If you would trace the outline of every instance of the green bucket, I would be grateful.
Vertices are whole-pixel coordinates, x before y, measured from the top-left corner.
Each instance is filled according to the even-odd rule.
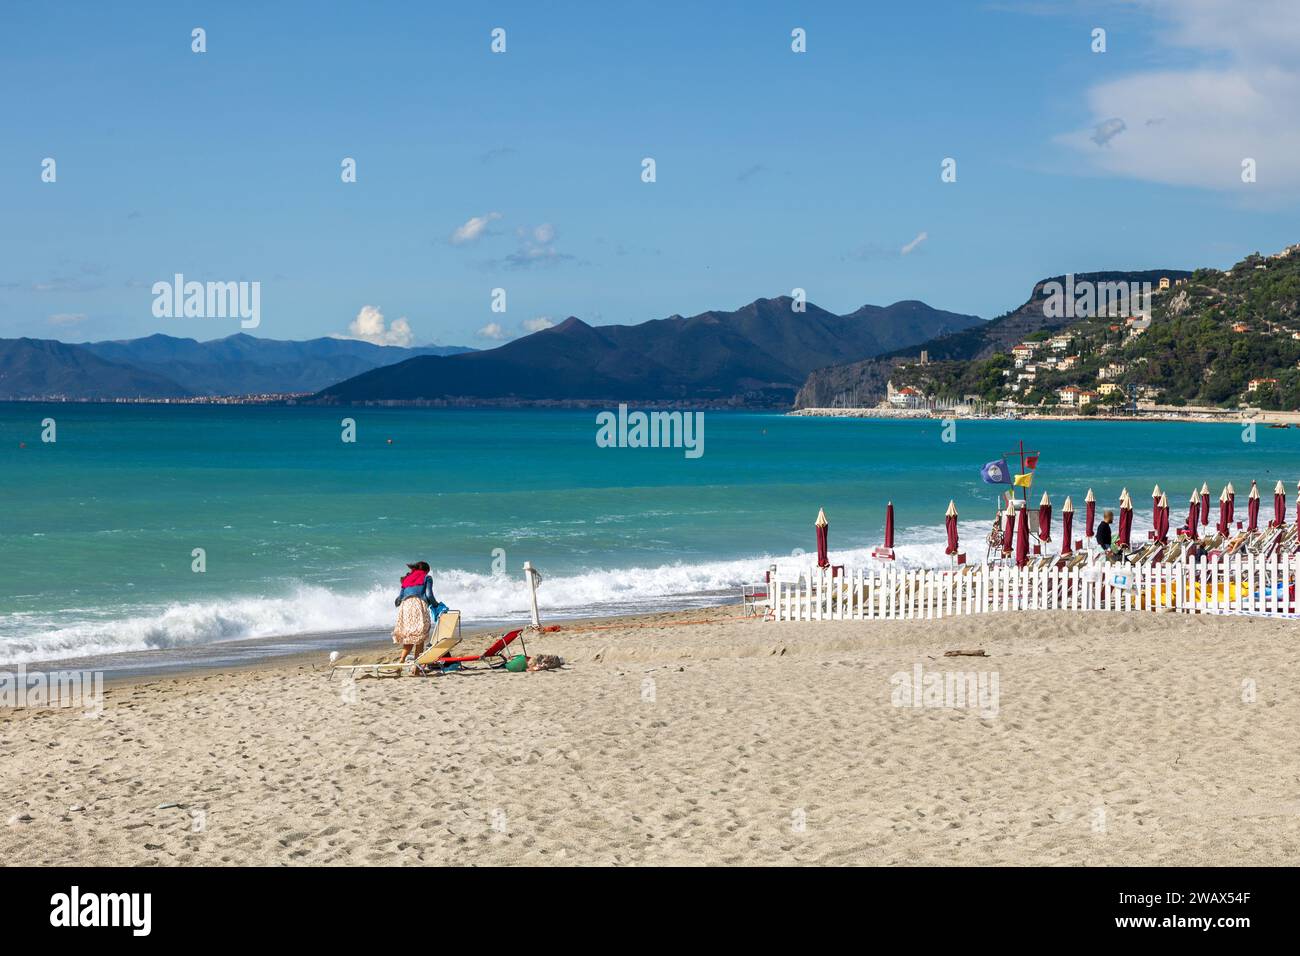
[[[510,672],[525,672],[527,667],[527,657],[521,654],[510,659],[506,664],[506,670]]]

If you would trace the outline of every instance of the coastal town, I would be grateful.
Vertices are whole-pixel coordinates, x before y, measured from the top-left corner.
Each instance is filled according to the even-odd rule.
[[[1095,314],[1080,313],[1078,320],[1062,327],[1037,329],[1007,347],[966,360],[932,359],[928,348],[894,362],[880,402],[863,402],[852,392],[839,394],[828,407],[799,408],[794,414],[887,417],[985,417],[1222,420],[1250,419],[1272,423],[1300,422],[1300,316],[1296,310],[1295,287],[1300,281],[1300,243],[1269,256],[1252,256],[1227,271],[1199,270],[1186,276],[1160,276],[1144,296],[1095,295]],[[1050,300],[1041,290],[1053,285],[1049,280],[1035,290],[1050,318]]]

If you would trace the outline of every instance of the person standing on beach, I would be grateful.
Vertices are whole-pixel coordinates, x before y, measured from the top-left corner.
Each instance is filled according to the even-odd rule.
[[[1096,542],[1103,552],[1109,552],[1112,544],[1112,534],[1111,523],[1113,519],[1113,511],[1108,509],[1104,512],[1102,522],[1096,527],[1095,538]]]
[[[436,603],[429,575],[430,567],[426,561],[408,564],[409,573],[401,579],[401,589],[395,603],[398,607],[397,623],[392,632],[393,643],[402,645],[403,651],[397,663],[404,663],[412,652],[416,658],[422,651],[431,626],[430,606]]]

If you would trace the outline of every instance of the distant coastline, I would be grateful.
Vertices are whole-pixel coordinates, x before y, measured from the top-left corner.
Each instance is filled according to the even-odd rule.
[[[786,412],[791,417],[816,417],[878,419],[917,419],[1008,420],[1078,422],[1170,422],[1242,424],[1252,422],[1261,425],[1300,425],[1300,412],[1274,411],[1255,409],[1224,409],[1200,406],[1181,407],[1159,406],[1151,408],[1140,408],[1136,414],[1114,415],[1089,415],[1024,412],[1002,415],[978,415],[951,409],[904,409],[883,407],[869,408],[802,408]]]

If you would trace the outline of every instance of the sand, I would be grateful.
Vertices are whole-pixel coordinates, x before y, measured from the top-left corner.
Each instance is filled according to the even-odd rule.
[[[272,662],[263,667],[114,685],[98,719],[67,710],[0,711],[0,858],[10,864],[599,864],[1191,864],[1287,864],[1300,861],[1300,648],[1295,621],[1160,615],[1024,613],[923,622],[760,622],[728,608],[623,620],[602,630],[567,629],[532,642],[530,651],[560,653],[568,664],[559,672],[331,681],[323,655]],[[918,664],[926,671],[961,670],[997,676],[997,707],[895,706],[895,674],[911,675]],[[944,658],[945,650],[979,648],[987,658]]]

